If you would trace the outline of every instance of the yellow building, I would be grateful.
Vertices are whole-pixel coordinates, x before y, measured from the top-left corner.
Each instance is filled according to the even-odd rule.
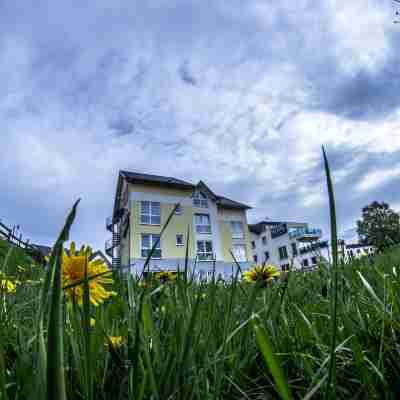
[[[229,278],[236,269],[231,252],[242,266],[246,267],[252,259],[252,251],[250,245],[250,234],[248,226],[246,212],[251,207],[216,194],[201,180],[197,185],[175,178],[123,171],[119,172],[113,215],[107,221],[107,229],[113,233],[113,237],[106,244],[106,251],[113,259],[114,267],[130,268],[133,273],[140,274],[150,250],[157,241],[159,241],[150,263],[150,271],[184,269],[187,238],[189,233],[189,267],[201,279],[205,279],[211,275],[214,268],[217,277]],[[160,237],[161,230],[176,206],[176,210],[164,232]]]

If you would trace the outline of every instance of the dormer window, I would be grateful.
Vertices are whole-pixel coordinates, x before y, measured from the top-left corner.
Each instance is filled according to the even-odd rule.
[[[200,191],[196,191],[193,195],[193,203],[195,207],[202,208],[208,208],[208,200],[206,196],[201,192]]]

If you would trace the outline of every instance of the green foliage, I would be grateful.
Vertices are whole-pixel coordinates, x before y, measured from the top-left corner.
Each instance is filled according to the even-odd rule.
[[[213,282],[205,284],[183,279],[164,284],[153,281],[144,289],[132,278],[116,281],[114,289],[119,294],[101,307],[88,306],[88,310],[68,304],[64,312],[62,331],[64,338],[63,349],[67,397],[71,400],[94,397],[98,399],[154,398],[189,399],[242,399],[287,398],[322,398],[327,381],[332,339],[330,301],[323,294],[323,287],[331,282],[331,272],[322,268],[316,272],[291,272],[290,277],[265,288],[242,283],[237,279],[228,284]],[[338,399],[353,398],[365,399],[397,398],[400,359],[399,344],[400,327],[399,272],[400,250],[394,250],[388,253],[349,264],[342,269],[338,285],[336,360],[335,392]],[[37,361],[39,356],[35,345],[36,309],[39,302],[41,286],[24,283],[17,288],[17,294],[7,296],[7,318],[1,319],[0,378],[0,392],[12,399],[35,399],[35,374],[47,376],[36,370],[46,366]],[[106,337],[121,336],[124,340],[120,347],[110,348]],[[88,314],[97,321],[94,327],[87,327]],[[43,341],[47,342],[48,334],[45,330]],[[23,272],[19,278],[24,281]]]
[[[8,253],[11,248],[11,252],[7,261],[7,272],[12,275],[16,273],[18,265],[23,266],[30,268],[34,263],[34,262],[24,249],[13,246],[8,242],[0,239],[0,266],[2,266],[6,258]]]
[[[387,203],[375,201],[362,209],[362,219],[357,221],[357,231],[360,238],[363,243],[370,244],[376,246],[380,251],[393,245],[400,243],[400,218],[399,214],[392,210]]]

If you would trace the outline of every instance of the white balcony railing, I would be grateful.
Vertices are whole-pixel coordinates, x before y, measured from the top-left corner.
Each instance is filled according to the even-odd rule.
[[[321,238],[322,236],[322,231],[321,229],[313,228],[298,228],[290,231],[289,232],[289,238],[291,239],[304,240],[316,240]]]

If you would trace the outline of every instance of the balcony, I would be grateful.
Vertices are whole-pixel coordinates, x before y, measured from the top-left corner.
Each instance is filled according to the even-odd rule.
[[[105,242],[105,250],[106,254],[110,256],[111,258],[113,255],[113,248],[115,247],[113,242],[112,237]]]
[[[106,228],[108,231],[113,232],[113,220],[112,216],[110,216],[106,218]]]
[[[322,236],[322,231],[321,229],[311,228],[298,228],[290,231],[289,232],[289,238],[292,239],[296,239],[297,241],[304,242],[311,242],[319,240]]]

